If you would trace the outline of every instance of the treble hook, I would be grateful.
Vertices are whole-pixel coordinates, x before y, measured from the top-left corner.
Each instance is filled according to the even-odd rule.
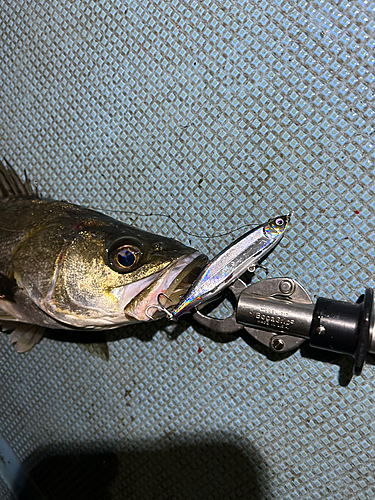
[[[153,308],[159,311],[164,312],[167,317],[169,320],[174,319],[174,315],[169,311],[161,304],[160,299],[161,296],[165,297],[168,301],[172,302],[172,301],[165,293],[162,293],[158,294],[157,299],[158,304],[151,305],[147,307],[145,311],[145,315],[150,319],[153,320],[152,316],[148,313],[149,308]]]

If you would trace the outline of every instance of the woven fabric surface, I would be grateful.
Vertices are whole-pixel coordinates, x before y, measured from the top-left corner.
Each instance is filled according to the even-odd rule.
[[[246,229],[238,227],[291,211],[295,213],[285,239],[266,261],[270,276],[292,276],[312,295],[354,301],[365,288],[375,286],[374,88],[375,4],[370,2],[200,0],[187,1],[1,0],[0,5],[1,68],[0,151],[21,174],[24,168],[42,195],[86,205],[153,232],[173,237],[213,256]],[[278,499],[374,499],[375,434],[374,357],[370,356],[361,377],[350,379],[351,362],[344,357],[320,354],[306,348],[287,356],[275,356],[255,342],[251,347],[241,339],[226,343],[182,320],[175,326],[162,321],[111,332],[107,346],[45,338],[26,355],[17,355],[8,344],[6,334],[0,334],[0,430],[48,499]],[[201,236],[224,234],[208,240]],[[256,279],[266,277],[261,269]]]
[[[0,476],[0,498],[3,500],[13,500],[14,498],[11,492],[4,482],[2,480]]]

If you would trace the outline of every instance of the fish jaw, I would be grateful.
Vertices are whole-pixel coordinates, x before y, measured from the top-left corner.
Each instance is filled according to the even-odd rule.
[[[146,288],[124,308],[125,315],[135,321],[148,321],[152,319],[158,319],[165,314],[158,311],[157,307],[150,309],[148,314],[145,313],[150,306],[158,306],[160,294],[164,294],[167,298],[161,297],[163,306],[168,307],[175,307],[178,303],[180,299],[187,291],[207,261],[207,258],[199,252],[195,252],[191,254],[180,258],[169,266],[161,275],[158,279],[153,282],[150,286]]]

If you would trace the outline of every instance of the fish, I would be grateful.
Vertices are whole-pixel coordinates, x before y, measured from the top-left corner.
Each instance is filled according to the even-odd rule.
[[[290,214],[275,217],[270,219],[265,223],[257,227],[252,229],[231,243],[211,260],[202,270],[178,305],[173,310],[167,311],[168,318],[175,320],[192,309],[211,301],[225,289],[229,286],[249,269],[254,270],[256,265],[266,257],[275,247],[280,242],[284,235],[290,219]]]
[[[197,250],[174,239],[154,234],[117,220],[92,209],[83,207],[68,202],[39,197],[26,177],[23,181],[5,158],[0,164],[0,323],[2,331],[9,333],[9,342],[15,346],[17,352],[24,352],[32,348],[42,337],[46,329],[85,330],[106,330],[134,323],[151,321],[145,311],[161,294],[168,295],[172,307],[176,306],[206,263],[208,258]]]

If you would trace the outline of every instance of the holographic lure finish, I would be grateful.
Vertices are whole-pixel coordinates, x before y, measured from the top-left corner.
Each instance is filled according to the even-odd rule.
[[[280,242],[284,234],[291,215],[289,214],[269,219],[267,223],[251,230],[233,242],[215,257],[207,265],[201,272],[179,304],[171,313],[175,319],[179,318],[183,314],[205,302],[210,301],[242,275],[248,269],[253,267],[269,254],[269,252]]]

